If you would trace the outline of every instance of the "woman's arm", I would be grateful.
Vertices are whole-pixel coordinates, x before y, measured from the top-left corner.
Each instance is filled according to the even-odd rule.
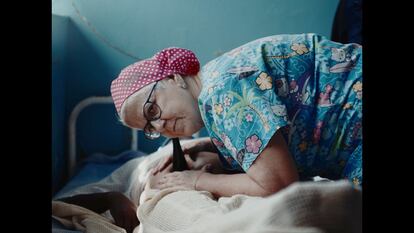
[[[254,162],[247,172],[242,174],[235,174],[229,175],[225,174],[215,175],[217,174],[204,173],[200,176],[196,184],[196,189],[209,191],[217,197],[226,196],[231,196],[235,194],[243,194],[255,196],[267,196],[276,192],[298,180],[298,174],[293,159],[292,159],[285,141],[281,134],[278,131],[272,138],[266,147]]]

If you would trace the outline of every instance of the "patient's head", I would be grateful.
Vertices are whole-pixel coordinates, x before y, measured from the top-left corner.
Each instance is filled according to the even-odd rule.
[[[158,132],[167,137],[173,137],[190,136],[202,128],[203,124],[198,107],[198,98],[201,88],[201,82],[198,75],[199,69],[199,62],[193,53],[189,50],[177,48],[169,48],[163,50],[155,55],[151,58],[138,62],[123,69],[119,77],[112,82],[111,89],[112,96],[119,115],[124,124],[133,128],[143,129],[146,133],[156,137]]]

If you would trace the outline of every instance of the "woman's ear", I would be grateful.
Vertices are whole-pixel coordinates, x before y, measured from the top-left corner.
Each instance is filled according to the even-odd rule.
[[[177,84],[178,85],[183,88],[185,89],[186,88],[186,84],[183,78],[180,74],[174,74],[174,80]]]

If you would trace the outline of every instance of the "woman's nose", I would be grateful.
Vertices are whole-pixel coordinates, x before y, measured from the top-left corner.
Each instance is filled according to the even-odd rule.
[[[155,129],[157,132],[161,133],[163,132],[165,128],[164,129],[165,123],[167,121],[160,119],[159,119],[152,121],[151,124]]]

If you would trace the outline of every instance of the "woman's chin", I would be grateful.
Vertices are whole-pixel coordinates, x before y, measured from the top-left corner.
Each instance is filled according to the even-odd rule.
[[[183,125],[182,128],[181,128],[175,132],[170,133],[166,134],[164,134],[162,135],[169,138],[186,137],[191,137],[196,133],[202,129],[202,126],[194,125],[189,126],[187,125]]]
[[[193,135],[194,134],[198,132],[197,130],[189,130],[185,131],[181,133],[177,133],[175,137],[192,137]]]
[[[196,125],[192,126],[193,127],[187,129],[184,127],[185,136],[191,136],[198,132],[202,129],[202,126],[197,126]]]
[[[171,138],[186,137],[191,137],[192,135],[192,133],[184,132],[182,133],[175,133],[167,134],[163,134],[164,137]]]

